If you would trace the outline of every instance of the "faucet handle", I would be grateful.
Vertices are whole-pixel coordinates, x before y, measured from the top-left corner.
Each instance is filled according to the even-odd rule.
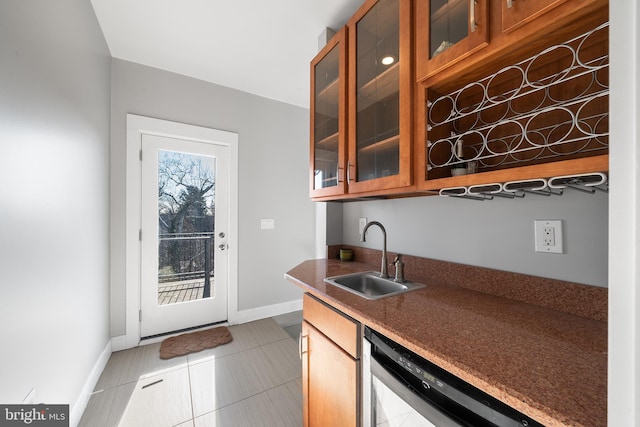
[[[393,262],[393,263],[395,267],[395,276],[394,281],[401,283],[405,282],[404,275],[404,264],[401,259],[401,254],[397,254]]]

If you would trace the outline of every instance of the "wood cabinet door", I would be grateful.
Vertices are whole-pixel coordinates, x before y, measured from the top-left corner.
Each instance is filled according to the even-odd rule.
[[[359,360],[355,360],[305,320],[302,326],[302,355],[303,409],[304,427],[346,426],[358,426],[359,401],[358,384]]]
[[[502,32],[505,33],[513,30],[523,25],[536,19],[541,15],[563,3],[568,0],[501,0],[502,10]]]
[[[348,112],[348,193],[363,193],[409,186],[412,182],[412,102],[413,84],[411,42],[411,0],[367,0],[348,23],[349,50],[348,55]]]
[[[346,135],[347,131],[346,122],[346,85],[347,81],[346,68],[346,28],[342,28],[327,44],[311,62],[310,144],[310,197],[324,197],[344,194],[346,190]]]
[[[418,79],[425,79],[466,58],[489,44],[489,0],[423,0],[416,2],[415,11],[416,47],[416,70]]]

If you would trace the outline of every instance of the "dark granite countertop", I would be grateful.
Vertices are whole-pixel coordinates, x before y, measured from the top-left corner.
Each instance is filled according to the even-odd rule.
[[[603,310],[594,310],[599,314],[589,317],[572,314],[573,307],[566,312],[465,287],[455,286],[442,279],[420,274],[419,269],[407,275],[407,279],[425,284],[425,288],[377,300],[368,300],[324,282],[325,277],[375,269],[371,263],[321,259],[305,261],[284,276],[298,286],[360,322],[380,332],[450,372],[544,424],[551,426],[607,426],[607,322],[601,318]],[[606,291],[579,287],[577,293],[604,292],[606,302]],[[522,275],[522,279],[532,281],[531,276]]]

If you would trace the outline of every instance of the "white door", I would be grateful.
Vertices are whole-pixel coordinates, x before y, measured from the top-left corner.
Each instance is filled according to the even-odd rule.
[[[140,303],[141,337],[148,337],[227,320],[229,211],[229,149],[227,145],[143,134],[141,144],[141,288]]]

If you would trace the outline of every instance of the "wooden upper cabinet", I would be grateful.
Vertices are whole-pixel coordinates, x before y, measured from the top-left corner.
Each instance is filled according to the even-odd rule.
[[[501,29],[503,33],[509,32],[521,26],[538,18],[543,14],[549,11],[568,0],[501,0],[502,7],[501,20]]]
[[[347,82],[346,67],[346,26],[335,35],[311,62],[311,102],[310,157],[310,197],[334,196],[344,194],[346,190],[346,121],[347,117],[346,104],[346,86]]]
[[[416,0],[414,24],[416,29],[416,79],[428,85],[445,80],[472,79],[491,73],[493,69],[517,62],[556,40],[563,40],[583,28],[595,26],[608,5],[608,0]]]
[[[317,200],[418,195],[445,188],[583,173],[608,171],[608,0],[366,0],[345,27],[311,63],[311,198]]]
[[[489,0],[417,0],[416,5],[415,17],[416,37],[416,66],[418,78],[427,78],[447,67],[461,61],[480,49],[486,47],[489,42]]]
[[[519,38],[511,43],[511,48],[502,45],[497,56],[486,56],[491,47],[466,61],[426,81],[422,89],[416,92],[417,140],[422,142],[416,150],[418,157],[417,187],[421,190],[460,189],[466,187],[507,182],[606,172],[608,168],[609,136],[609,32],[606,2],[585,0],[591,7],[604,6],[589,14],[569,20],[566,6],[575,5],[578,1],[566,0],[554,2],[534,2],[540,8],[529,8],[530,15],[539,17],[515,30],[510,34],[530,34],[526,48],[515,49],[525,43]],[[489,58],[484,66],[476,63],[478,57]],[[511,54],[518,60],[503,60]],[[545,21],[548,25],[545,31],[540,31]],[[490,191],[488,187],[477,191]]]
[[[348,193],[363,193],[402,187],[411,185],[412,115],[412,89],[413,85],[411,47],[411,0],[367,0],[348,23],[349,45],[349,80],[348,173]]]

